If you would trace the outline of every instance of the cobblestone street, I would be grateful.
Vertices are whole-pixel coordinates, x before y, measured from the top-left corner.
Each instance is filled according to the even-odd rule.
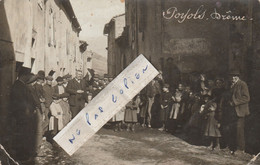
[[[79,165],[98,164],[105,164],[109,165],[113,164],[117,165],[152,164],[163,164],[186,165],[192,164],[201,165],[243,165],[248,163],[252,158],[252,156],[248,154],[239,154],[231,155],[227,149],[211,151],[204,146],[199,146],[191,145],[179,138],[181,135],[174,136],[168,133],[161,132],[155,129],[150,129],[138,127],[137,128],[136,132],[126,132],[125,130],[122,132],[115,132],[111,129],[107,129],[103,128],[72,156],[68,156],[63,150],[56,147],[52,150],[51,145],[46,142],[42,148],[43,156],[37,158],[37,164],[75,164]],[[260,162],[254,162],[255,165]]]

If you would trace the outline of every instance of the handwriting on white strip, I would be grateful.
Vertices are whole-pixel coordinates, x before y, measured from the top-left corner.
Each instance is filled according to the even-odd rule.
[[[70,156],[75,152],[105,124],[123,107],[134,97],[153,79],[158,75],[158,71],[154,67],[143,55],[140,55],[126,68],[93,99],[69,124],[54,137],[54,139]]]

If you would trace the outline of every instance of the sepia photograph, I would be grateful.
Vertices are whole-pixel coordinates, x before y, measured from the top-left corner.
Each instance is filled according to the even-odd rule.
[[[0,165],[154,165],[260,165],[260,0],[0,0]]]

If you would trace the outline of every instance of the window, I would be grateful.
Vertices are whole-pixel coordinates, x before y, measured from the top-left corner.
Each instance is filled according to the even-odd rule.
[[[44,5],[43,0],[38,0],[38,5],[41,10],[43,10]]]
[[[33,28],[32,32],[32,36],[31,47],[34,48],[35,48],[37,35],[36,29],[35,31]]]
[[[48,37],[48,43],[49,47],[53,46],[56,47],[55,33],[56,29],[55,31],[55,25],[56,17],[55,13],[54,13],[52,8],[50,8],[49,11],[48,28],[49,26],[48,32],[49,36]]]
[[[69,36],[69,32],[70,31],[66,30],[66,52],[68,56],[70,53],[69,41],[71,40],[69,38],[70,34]]]

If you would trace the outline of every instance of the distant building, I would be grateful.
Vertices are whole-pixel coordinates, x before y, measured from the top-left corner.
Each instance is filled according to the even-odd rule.
[[[93,53],[90,53],[90,51],[87,51],[87,46],[89,45],[85,42],[87,41],[82,41],[81,39],[80,44],[80,51],[82,54],[82,63],[83,65],[81,69],[83,71],[83,75],[85,75],[87,73],[88,69],[92,69],[92,59]]]
[[[126,58],[125,49],[124,51],[126,44],[125,39],[126,39],[123,33],[124,32],[125,22],[125,14],[121,14],[112,18],[109,23],[106,24],[104,28],[104,34],[107,35],[108,39],[108,44],[107,42],[108,47],[107,49],[108,55],[107,57],[108,75],[115,77],[117,75],[123,70],[126,65]]]
[[[97,74],[103,77],[103,75],[107,73],[107,58],[103,56],[96,53],[97,52],[88,51],[89,55],[90,53],[92,57],[92,68],[95,72],[95,74]]]

